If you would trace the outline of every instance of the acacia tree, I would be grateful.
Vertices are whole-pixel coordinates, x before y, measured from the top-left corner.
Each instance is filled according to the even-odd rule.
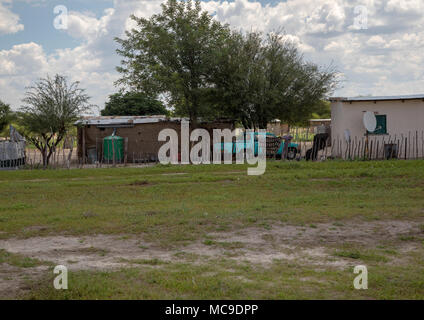
[[[82,113],[91,107],[88,103],[89,99],[84,90],[79,88],[79,82],[75,82],[69,85],[65,77],[56,74],[53,79],[48,76],[44,79],[40,79],[33,87],[29,87],[23,100],[25,105],[20,108],[18,116],[18,120],[20,124],[24,129],[23,133],[28,141],[30,141],[41,152],[43,159],[43,166],[46,167],[49,163],[50,158],[58,144],[63,140],[68,130],[76,120],[80,117]]]
[[[167,98],[169,103],[177,114],[189,117],[194,125],[199,117],[206,113],[208,105],[204,103],[211,86],[208,80],[212,67],[216,63],[213,53],[222,47],[230,33],[229,28],[214,20],[206,11],[202,11],[200,2],[169,0],[162,7],[162,12],[152,16],[148,19],[131,16],[138,26],[126,33],[126,39],[115,38],[122,47],[116,51],[123,57],[121,64],[117,69],[122,75],[121,79],[117,81],[117,85],[124,85],[134,91],[146,92],[150,95],[156,95],[161,94]]]

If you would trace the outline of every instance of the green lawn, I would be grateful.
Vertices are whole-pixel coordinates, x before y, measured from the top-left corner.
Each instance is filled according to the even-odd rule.
[[[243,241],[223,242],[214,238],[215,233],[235,234],[244,230],[271,230],[276,226],[294,226],[303,230],[311,230],[328,224],[330,229],[355,221],[359,223],[369,223],[389,221],[409,221],[421,223],[424,213],[424,161],[407,161],[353,162],[331,161],[316,163],[276,161],[267,163],[267,170],[263,176],[248,176],[245,165],[158,166],[149,168],[88,169],[0,172],[0,239],[63,235],[79,237],[101,234],[128,237],[140,237],[145,241],[164,250],[176,248],[184,253],[184,247],[194,243],[225,251],[226,255],[204,258],[190,254],[177,261],[162,259],[132,261],[128,267],[110,270],[82,270],[69,273],[69,290],[60,292],[52,288],[53,272],[27,283],[30,288],[18,296],[24,298],[66,298],[75,299],[98,298],[236,298],[284,299],[305,298],[383,298],[424,298],[424,230],[391,239],[381,238],[370,244],[353,242],[339,243],[319,243],[326,248],[327,259],[340,259],[347,264],[337,267],[309,263],[299,260],[276,259],[266,264],[256,264],[245,260],[240,252],[247,246]],[[369,267],[369,289],[360,291],[352,289],[353,265],[364,263]],[[0,263],[34,263],[4,252],[0,253]],[[279,242],[269,238],[269,247],[278,246]],[[311,244],[296,243],[296,247],[309,248]]]

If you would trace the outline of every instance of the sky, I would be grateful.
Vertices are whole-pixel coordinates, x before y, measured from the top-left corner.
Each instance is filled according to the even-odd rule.
[[[307,60],[326,68],[330,66],[337,71],[340,84],[332,96],[385,95],[412,94],[424,93],[424,0],[236,0],[232,1],[202,1],[202,7],[213,15],[215,19],[227,23],[236,30],[253,30],[265,33],[284,29],[286,39],[294,43]],[[93,113],[100,113],[108,96],[118,90],[113,84],[120,77],[115,68],[120,64],[120,58],[115,51],[118,47],[113,38],[124,37],[124,32],[134,26],[129,18],[131,14],[147,17],[160,11],[161,0],[0,0],[0,99],[16,110],[21,106],[25,89],[41,77],[52,76],[57,73],[67,76],[70,81],[81,81],[80,87],[85,88],[95,106]],[[62,18],[66,14],[67,26]]]

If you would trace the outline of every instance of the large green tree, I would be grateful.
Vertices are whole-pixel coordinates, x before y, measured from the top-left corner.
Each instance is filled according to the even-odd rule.
[[[285,41],[282,33],[270,33],[264,38],[262,34],[253,32],[245,34],[234,33],[227,45],[218,54],[216,68],[211,74],[216,85],[215,89],[216,105],[222,114],[238,119],[247,128],[265,128],[268,122],[277,118],[292,124],[303,122],[309,118],[315,112],[322,109],[322,100],[333,90],[335,83],[333,70],[322,70],[316,65],[305,61],[296,47],[292,43]]]
[[[253,32],[244,33],[230,30],[228,26],[215,21],[208,13],[201,10],[199,2],[170,0],[162,6],[162,12],[147,19],[131,16],[138,26],[126,34],[126,39],[116,39],[121,46],[117,52],[124,58],[117,70],[123,75],[117,84],[125,86],[131,90],[165,96],[177,115],[188,116],[194,124],[198,117],[210,118],[229,117],[240,122],[247,128],[265,128],[269,121],[277,118],[292,124],[303,122],[321,107],[321,102],[335,88],[334,72],[305,61],[298,49],[279,32],[270,33],[266,36]]]
[[[200,2],[169,0],[162,5],[162,12],[154,15],[148,19],[131,16],[137,25],[133,30],[126,32],[126,39],[115,39],[122,47],[117,51],[123,58],[121,66],[116,69],[123,75],[117,84],[125,86],[131,90],[138,91],[156,95],[161,94],[166,98],[176,114],[188,116],[194,124],[200,116],[208,112],[208,104],[204,101],[207,99],[211,84],[208,79],[214,65],[214,53],[223,46],[230,33],[229,28],[216,21],[206,12],[201,10]]]
[[[101,110],[101,115],[106,116],[132,116],[155,115],[167,115],[168,111],[162,103],[162,102],[158,100],[148,96],[146,94],[139,92],[129,92],[125,93],[116,93],[109,96],[109,101],[107,101],[105,105],[105,109]]]
[[[79,81],[69,84],[64,76],[57,75],[53,78],[47,77],[36,82],[34,86],[27,88],[26,96],[23,100],[24,104],[19,111],[18,118],[18,122],[24,130],[23,133],[28,141],[30,141],[42,154],[44,167],[48,166],[50,158],[58,144],[62,141],[66,134],[73,124],[81,115],[85,111],[89,109],[90,105],[88,104],[89,98],[79,86]]]

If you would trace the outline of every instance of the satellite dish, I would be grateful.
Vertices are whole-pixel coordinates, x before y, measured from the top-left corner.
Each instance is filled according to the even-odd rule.
[[[363,118],[363,122],[366,129],[370,132],[374,132],[376,128],[377,124],[376,118],[373,112],[369,111],[368,111],[364,113]]]
[[[351,138],[350,131],[349,129],[348,129],[347,128],[344,132],[345,139],[348,144]]]

